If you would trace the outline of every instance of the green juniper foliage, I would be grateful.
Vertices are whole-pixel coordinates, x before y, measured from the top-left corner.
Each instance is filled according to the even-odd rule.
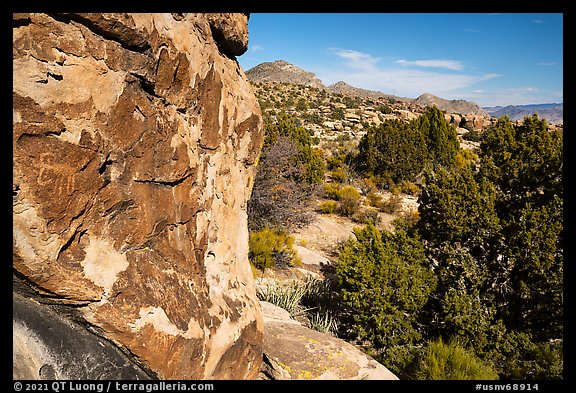
[[[340,292],[351,316],[353,329],[359,339],[368,340],[378,357],[400,375],[415,377],[410,371],[419,355],[417,349],[437,340],[457,340],[458,347],[448,343],[445,356],[466,359],[463,349],[479,359],[478,374],[465,372],[464,376],[493,376],[488,369],[493,368],[501,378],[540,379],[562,379],[563,359],[563,239],[562,132],[548,130],[545,123],[535,115],[525,118],[521,125],[514,125],[506,116],[484,132],[479,156],[460,160],[456,166],[450,139],[426,133],[427,127],[442,129],[442,120],[434,109],[414,123],[388,122],[379,131],[391,130],[396,126],[404,132],[418,130],[428,141],[426,148],[430,165],[422,166],[423,182],[419,198],[418,219],[412,225],[404,223],[392,234],[378,231],[372,225],[356,230],[341,252],[336,270],[340,281]],[[390,154],[397,154],[400,141],[389,132],[386,151],[378,143],[383,134],[373,131],[367,134],[361,147],[368,173],[387,170],[396,181],[416,173],[395,171],[390,166]],[[432,378],[439,375],[428,369],[421,376]],[[436,344],[439,352],[444,344]],[[413,130],[408,124],[418,125]]]

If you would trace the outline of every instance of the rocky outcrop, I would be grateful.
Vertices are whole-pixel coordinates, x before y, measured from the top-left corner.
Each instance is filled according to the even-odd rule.
[[[488,113],[475,103],[463,100],[449,100],[438,97],[429,93],[425,93],[413,100],[412,104],[424,107],[435,105],[443,111],[449,113],[468,114],[481,115],[479,116],[489,117]]]
[[[411,101],[411,99],[383,93],[384,92],[370,90],[354,87],[350,85],[343,81],[340,81],[326,87],[326,91],[332,94],[339,94],[367,98],[375,98],[373,99],[382,98],[391,99],[397,101]]]
[[[264,62],[246,71],[247,76],[251,82],[267,82],[290,83],[292,84],[308,86],[320,89],[324,89],[325,88],[321,80],[317,78],[315,74],[310,72],[305,71],[294,65],[282,60],[278,60],[273,62]]]
[[[334,337],[308,328],[291,318],[288,312],[268,302],[261,302],[264,315],[265,334],[264,347],[264,361],[261,372],[261,378],[282,380],[291,379],[307,380],[314,379],[347,380],[397,380],[398,378],[385,367],[349,343]]]
[[[87,366],[73,375],[89,378],[145,375],[165,379],[240,379],[257,377],[262,356],[263,323],[247,256],[248,238],[246,207],[262,140],[263,124],[256,98],[248,81],[234,57],[247,48],[247,14],[141,14],[13,14],[13,271],[18,287],[29,288],[20,295],[54,312],[74,327],[60,332],[64,336],[81,330],[104,343],[111,352],[101,355],[125,366],[128,374],[93,374]],[[44,325],[31,323],[32,317],[14,320],[14,325],[38,342],[35,348],[50,348],[51,370],[71,360],[37,333]],[[15,348],[14,358],[36,359],[18,372],[28,378],[40,378],[47,358],[28,353],[26,345]],[[126,358],[120,358],[111,348],[121,349]],[[73,309],[76,317],[71,319],[66,309]],[[125,364],[128,358],[135,366]]]

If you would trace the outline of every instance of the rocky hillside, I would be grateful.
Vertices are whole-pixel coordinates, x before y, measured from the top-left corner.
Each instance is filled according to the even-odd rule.
[[[328,93],[348,95],[361,97],[366,98],[386,98],[392,101],[412,102],[412,99],[408,98],[391,95],[376,91],[369,90],[355,87],[351,86],[345,82],[340,81],[325,88]]]
[[[234,57],[247,51],[248,19],[246,14],[13,14],[13,330],[13,374],[15,379],[256,379],[262,359],[263,320],[248,259],[247,203],[263,136],[262,115],[250,84]]]
[[[530,116],[537,113],[540,118],[545,118],[549,123],[558,124],[563,124],[563,103],[552,103],[550,104],[541,104],[519,105],[500,106],[492,107],[484,107],[483,109],[492,116],[499,117],[506,115],[512,120],[521,120],[526,116]]]
[[[426,107],[406,101],[399,100],[385,95],[379,96],[361,96],[354,94],[330,93],[323,89],[303,85],[273,82],[253,82],[255,93],[260,103],[264,115],[275,119],[280,112],[284,111],[297,117],[301,123],[316,139],[320,145],[339,139],[348,138],[357,142],[365,134],[365,128],[371,125],[378,125],[387,119],[394,119],[411,120],[421,115]],[[478,147],[478,142],[469,140],[465,137],[471,130],[480,131],[494,123],[496,119],[470,113],[465,114],[457,113],[445,113],[446,120],[456,126],[462,147],[473,150]]]
[[[273,82],[284,83],[314,87],[325,90],[327,93],[338,94],[366,99],[385,99],[392,102],[398,101],[411,104],[413,109],[417,112],[419,107],[426,107],[431,105],[435,105],[442,110],[448,113],[456,113],[460,115],[469,115],[485,117],[490,117],[490,115],[476,104],[463,100],[447,100],[428,93],[425,93],[415,99],[392,95],[381,92],[363,89],[351,86],[344,81],[340,81],[327,87],[318,79],[314,73],[308,72],[285,61],[281,60],[271,62],[262,63],[252,68],[245,73],[251,82]]]
[[[490,115],[476,104],[475,103],[463,100],[447,100],[433,95],[429,93],[424,93],[412,101],[412,103],[422,106],[427,106],[436,105],[440,109],[448,113],[471,114],[486,117],[490,117]]]
[[[273,62],[268,62],[262,63],[246,71],[247,77],[253,82],[273,82],[288,83],[313,87],[322,89],[324,86],[320,79],[318,79],[314,73],[305,71],[294,65],[282,60],[278,60]]]

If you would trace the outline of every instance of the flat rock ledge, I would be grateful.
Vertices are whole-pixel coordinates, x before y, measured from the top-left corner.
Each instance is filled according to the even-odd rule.
[[[264,317],[264,337],[263,362],[259,379],[291,380],[399,380],[396,376],[385,367],[348,342],[308,328],[291,318],[287,311],[268,302],[260,301]]]

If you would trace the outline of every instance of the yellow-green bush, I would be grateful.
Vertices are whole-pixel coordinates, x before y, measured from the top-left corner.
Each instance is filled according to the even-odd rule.
[[[337,202],[332,200],[328,200],[330,201],[325,201],[321,203],[320,207],[320,211],[324,214],[331,214],[335,213],[339,206]]]
[[[381,211],[382,211],[384,205],[383,204],[382,196],[374,191],[369,191],[371,192],[367,193],[366,197],[368,201],[369,205]]]
[[[418,192],[420,191],[420,189],[417,185],[410,181],[404,180],[399,184],[403,193],[408,194],[413,196],[417,196]]]
[[[498,380],[498,375],[492,366],[476,356],[473,352],[461,346],[456,342],[444,343],[440,338],[439,340],[430,342],[418,362],[418,368],[415,374],[416,378],[422,380]]]
[[[261,270],[273,267],[284,267],[290,265],[297,265],[300,261],[295,251],[293,250],[294,238],[279,230],[268,228],[262,230],[250,233],[249,240],[249,259],[254,266]]]
[[[339,198],[339,192],[341,187],[339,184],[335,183],[328,183],[324,185],[324,197],[330,199],[334,200],[338,200]]]
[[[332,171],[330,174],[330,178],[334,181],[338,183],[343,183],[347,180],[347,176],[345,172],[340,169],[339,169]]]
[[[340,203],[337,212],[341,215],[350,217],[359,209],[360,205],[360,193],[355,187],[351,186],[345,186],[339,190],[338,195],[338,200]]]
[[[378,225],[380,221],[380,217],[378,215],[378,211],[372,208],[368,208],[364,209],[360,209],[352,215],[352,220],[358,223],[365,224],[371,223],[374,225]]]

